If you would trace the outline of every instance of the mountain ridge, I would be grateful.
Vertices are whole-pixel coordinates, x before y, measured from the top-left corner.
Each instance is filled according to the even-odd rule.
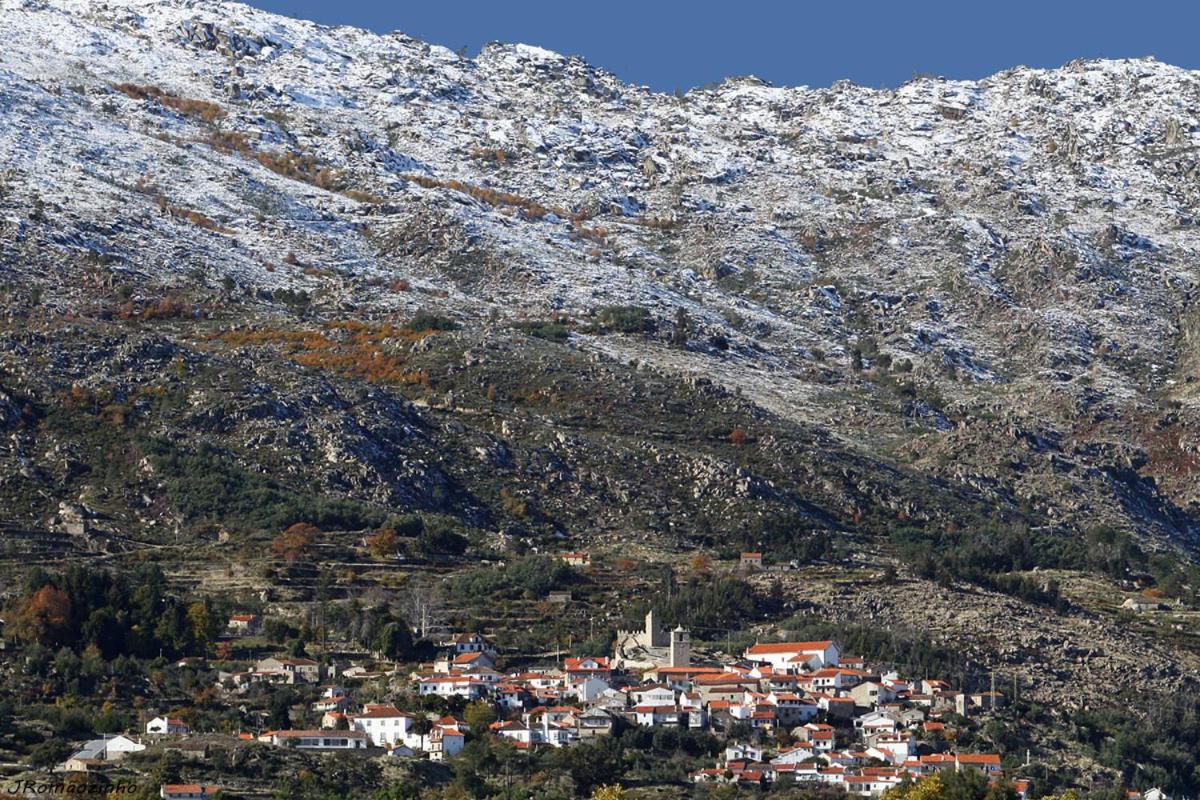
[[[526,45],[489,45],[473,60],[407,37],[291,20],[237,4],[8,2],[11,45],[3,55],[8,184],[26,193],[9,204],[5,247],[12,263],[47,242],[139,307],[164,295],[233,282],[232,295],[287,314],[287,299],[303,297],[317,317],[403,315],[434,307],[472,325],[494,318],[524,325],[565,317],[569,349],[715,381],[792,423],[816,422],[841,441],[1013,507],[1029,503],[1039,517],[1080,529],[1097,519],[1134,528],[1154,542],[1195,547],[1195,395],[1190,367],[1197,240],[1193,226],[1197,73],[1145,60],[1072,62],[1058,70],[1012,69],[978,82],[919,79],[887,92],[840,82],[827,89],[773,88],[745,77],[677,98],[628,85],[580,60]],[[580,321],[616,305],[646,309],[631,335],[589,335]],[[74,266],[39,290],[43,308],[76,308]],[[992,464],[992,450],[1015,453],[1016,470]],[[1075,494],[1088,500],[1062,513],[1055,506]]]

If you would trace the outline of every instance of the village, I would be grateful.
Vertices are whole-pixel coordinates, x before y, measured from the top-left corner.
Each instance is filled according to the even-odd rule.
[[[877,796],[897,785],[950,770],[977,772],[991,782],[1006,780],[1023,800],[1030,782],[1007,774],[1000,752],[962,752],[955,748],[955,722],[1004,707],[1006,697],[996,690],[965,693],[938,676],[902,675],[889,664],[873,663],[844,650],[836,640],[760,642],[720,659],[696,658],[689,630],[664,623],[651,609],[641,629],[618,631],[611,653],[600,657],[557,652],[544,664],[506,671],[505,662],[528,662],[521,654],[500,653],[490,638],[477,632],[454,632],[440,638],[438,655],[430,662],[381,670],[377,663],[336,663],[290,653],[262,657],[240,671],[216,670],[214,688],[231,704],[251,692],[291,691],[306,699],[301,709],[284,710],[284,718],[309,723],[238,731],[237,742],[321,753],[352,751],[357,757],[449,761],[459,755],[472,737],[495,736],[523,752],[576,746],[633,726],[711,732],[724,744],[723,754],[689,776],[694,783],[766,788],[795,782],[835,787],[862,797]],[[61,772],[103,772],[131,754],[158,746],[196,764],[207,757],[206,731],[193,729],[179,709],[143,712],[143,728],[86,742],[56,768]],[[161,785],[163,800],[204,800],[224,787],[189,783]],[[234,641],[261,633],[265,621],[256,613],[231,614],[224,636]],[[197,659],[186,657],[172,666],[181,670],[197,668]],[[761,564],[761,553],[743,553],[742,563]],[[578,563],[583,554],[567,554]]]

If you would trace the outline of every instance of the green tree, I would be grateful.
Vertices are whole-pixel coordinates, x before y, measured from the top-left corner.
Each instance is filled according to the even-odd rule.
[[[191,636],[192,640],[201,653],[206,653],[209,645],[213,638],[213,628],[210,611],[207,605],[202,602],[194,602],[188,606],[187,615],[191,630]]]
[[[374,649],[385,657],[395,661],[404,661],[411,658],[414,648],[414,641],[413,636],[406,624],[400,621],[393,621],[383,626],[376,635],[373,644]]]
[[[473,734],[480,736],[487,733],[490,724],[496,720],[496,714],[491,704],[481,701],[475,701],[467,705],[464,710],[464,719]]]

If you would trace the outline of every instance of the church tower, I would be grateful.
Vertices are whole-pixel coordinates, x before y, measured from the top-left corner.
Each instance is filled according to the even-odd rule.
[[[671,633],[670,640],[669,667],[685,667],[690,666],[690,634],[681,626],[677,626]]]

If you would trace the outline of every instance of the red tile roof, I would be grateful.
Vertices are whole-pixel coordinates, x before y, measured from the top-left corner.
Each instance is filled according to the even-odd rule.
[[[367,705],[361,713],[350,715],[356,718],[382,718],[405,717],[412,717],[412,715],[401,711],[396,707],[388,705]]]
[[[160,790],[162,793],[187,794],[214,794],[220,791],[220,787],[213,785],[187,784],[162,784]]]
[[[999,754],[958,754],[956,757],[958,762],[966,764],[991,765],[1000,766],[1001,760]]]
[[[833,641],[810,641],[805,642],[763,643],[755,644],[745,652],[750,655],[780,654],[802,652],[813,652],[822,651],[832,645]]]

